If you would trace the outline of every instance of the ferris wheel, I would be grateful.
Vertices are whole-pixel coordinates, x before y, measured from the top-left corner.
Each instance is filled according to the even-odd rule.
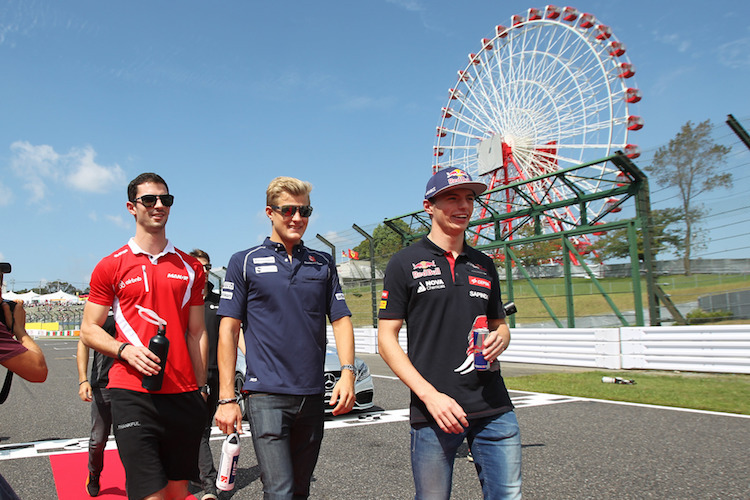
[[[485,218],[488,212],[510,213],[523,203],[550,204],[570,196],[573,189],[592,194],[618,180],[619,170],[604,163],[594,164],[576,178],[574,187],[552,182],[545,174],[604,158],[619,150],[632,158],[639,156],[639,149],[628,136],[643,126],[643,119],[630,111],[642,96],[634,81],[635,68],[627,57],[625,44],[617,40],[610,28],[588,13],[581,13],[576,8],[547,5],[544,9],[530,8],[525,13],[512,16],[510,26],[497,25],[493,36],[481,39],[478,52],[469,54],[467,66],[458,72],[457,82],[450,90],[447,104],[442,109],[434,150],[433,173],[445,168],[462,168],[491,188],[527,180],[525,197],[504,191],[482,196],[482,209],[475,212],[475,218]],[[556,208],[542,222],[543,232],[558,232],[577,225],[583,215],[575,207]],[[507,219],[496,228],[494,224],[478,225],[475,240],[481,234],[492,240],[497,230],[508,233],[513,229],[513,220]],[[593,220],[620,200],[610,199],[588,204],[585,220]]]

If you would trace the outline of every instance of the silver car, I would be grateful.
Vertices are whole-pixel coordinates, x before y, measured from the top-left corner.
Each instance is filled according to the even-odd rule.
[[[361,359],[355,356],[354,365],[356,369],[355,380],[355,389],[356,401],[352,410],[366,410],[373,407],[374,386],[368,365]],[[334,387],[341,375],[340,364],[336,348],[328,346],[326,350],[324,369],[325,385],[325,397],[326,403],[330,398]],[[246,362],[244,355],[238,348],[235,377],[235,396],[240,396],[245,380]],[[244,397],[239,402],[244,419],[247,419],[247,407]],[[326,413],[332,413],[334,406],[325,404]]]

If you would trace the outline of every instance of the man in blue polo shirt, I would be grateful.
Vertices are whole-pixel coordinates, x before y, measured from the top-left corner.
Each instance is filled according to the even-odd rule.
[[[480,371],[473,366],[474,352],[481,351],[489,366],[506,349],[511,339],[501,301],[498,275],[491,259],[465,242],[464,233],[470,223],[475,197],[487,189],[483,183],[474,181],[461,169],[444,169],[432,176],[427,184],[423,207],[432,220],[429,234],[392,257],[386,269],[379,313],[378,338],[379,352],[393,371],[411,390],[410,420],[412,469],[417,498],[446,499],[450,497],[453,466],[456,452],[464,439],[468,440],[485,499],[521,498],[521,445],[519,428],[510,398],[498,368]],[[477,317],[486,317],[490,332],[482,346],[473,346],[472,329]],[[404,320],[407,324],[407,355],[399,345],[398,335]]]
[[[288,177],[278,177],[269,184],[266,194],[266,213],[272,224],[271,236],[260,245],[234,254],[229,262],[218,311],[220,317],[218,356],[220,391],[215,421],[224,433],[241,432],[241,413],[234,397],[234,376],[237,344],[241,327],[244,331],[247,367],[244,390],[249,392],[248,403],[253,443],[260,468],[265,498],[282,499],[307,498],[323,435],[324,407],[324,369],[326,334],[326,315],[331,322],[341,365],[341,376],[328,403],[336,416],[350,411],[355,403],[354,342],[352,323],[331,255],[304,247],[302,239],[312,212],[309,194],[312,188],[309,183]]]

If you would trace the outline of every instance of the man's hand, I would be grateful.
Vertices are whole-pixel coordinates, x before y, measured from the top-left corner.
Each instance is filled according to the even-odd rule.
[[[354,387],[355,379],[353,372],[347,369],[341,371],[341,377],[334,387],[331,397],[328,403],[331,406],[336,405],[332,413],[335,415],[345,414],[351,411],[356,400]]]
[[[490,332],[485,339],[482,352],[482,353],[489,364],[490,363],[497,359],[509,346],[511,336],[510,331],[506,323],[503,320],[495,329]]]
[[[145,346],[135,346],[131,344],[124,348],[121,352],[121,358],[142,374],[147,376],[158,374],[161,368],[159,364],[160,360],[158,357]]]
[[[92,387],[88,381],[85,381],[79,384],[79,389],[78,393],[81,400],[85,402],[91,402],[93,398]]]
[[[236,432],[242,435],[242,415],[240,407],[237,403],[228,403],[226,404],[218,405],[215,417],[216,424],[219,430],[226,434],[230,434]]]
[[[467,415],[463,409],[454,399],[443,393],[435,391],[422,399],[430,413],[442,431],[454,434],[458,434],[464,431],[469,424],[466,418]]]

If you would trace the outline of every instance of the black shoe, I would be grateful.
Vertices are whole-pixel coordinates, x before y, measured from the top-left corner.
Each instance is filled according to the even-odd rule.
[[[211,484],[204,489],[204,493],[202,497],[201,496],[201,500],[217,500],[218,498],[218,491],[215,485]]]
[[[86,485],[86,490],[89,496],[94,497],[98,496],[100,492],[100,484],[98,476],[94,476],[89,473],[87,476]]]

